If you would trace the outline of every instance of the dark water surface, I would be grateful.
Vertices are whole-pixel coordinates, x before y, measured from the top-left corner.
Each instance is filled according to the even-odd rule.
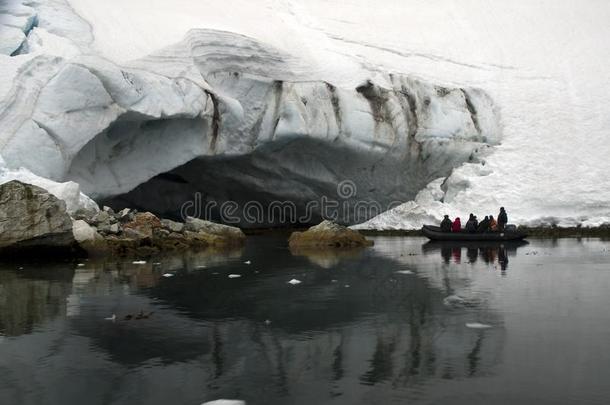
[[[131,261],[51,265],[3,264],[0,273],[0,404],[193,404],[223,398],[246,400],[248,404],[383,404],[387,403],[510,404],[609,404],[610,396],[610,242],[593,239],[532,240],[528,246],[452,246],[428,244],[421,238],[378,237],[374,248],[358,252],[290,254],[283,239],[255,235],[244,249],[225,253],[208,252],[135,264]],[[124,320],[127,314],[137,315],[139,311],[154,312],[148,319]],[[294,278],[303,282],[295,286],[287,283]],[[116,313],[117,322],[104,319]]]

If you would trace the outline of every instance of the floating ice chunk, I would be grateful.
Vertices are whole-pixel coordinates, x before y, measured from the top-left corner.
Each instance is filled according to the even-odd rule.
[[[231,279],[243,277],[239,274],[231,274],[227,277]]]
[[[163,273],[163,277],[167,278],[174,277],[175,275],[171,273],[165,273],[164,275]]]
[[[348,288],[350,288],[350,286],[351,285],[347,284],[343,287]]]
[[[251,264],[251,261],[249,260],[247,261],[245,261],[244,264],[249,265]]]
[[[461,297],[457,295],[452,295],[447,297],[443,300],[443,304],[446,306],[463,306],[465,302],[464,298]]]
[[[117,317],[116,318],[116,314],[114,314],[110,317],[105,318],[106,321],[110,321],[115,322]]]
[[[83,267],[86,265],[83,263],[79,263],[78,262],[77,267]]]
[[[270,325],[272,322],[271,321],[267,319],[268,320],[266,320],[263,322],[267,325]]]
[[[133,261],[132,264],[141,265],[143,265],[147,263],[146,261]]]
[[[195,267],[197,268],[195,269],[204,269],[208,267],[205,265],[200,265]]]
[[[488,329],[493,327],[490,325],[479,323],[467,323],[466,326],[467,328],[476,329]]]
[[[288,283],[292,285],[297,285],[302,283],[302,281],[295,279],[293,279],[288,282]]]
[[[246,405],[246,402],[241,400],[231,400],[219,399],[221,400],[217,400],[203,403],[202,405]]]
[[[398,274],[407,275],[413,275],[414,273],[413,271],[407,270],[403,270],[395,272]]]
[[[453,295],[446,297],[443,301],[444,306],[455,307],[476,306],[479,302],[479,300],[471,298],[465,298],[458,295]]]

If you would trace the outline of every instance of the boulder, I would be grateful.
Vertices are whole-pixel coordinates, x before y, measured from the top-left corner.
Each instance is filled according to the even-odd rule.
[[[171,232],[180,233],[184,230],[184,224],[179,222],[177,222],[167,219],[162,219],[161,222],[163,228]]]
[[[306,248],[347,248],[371,246],[373,242],[368,240],[359,232],[337,224],[331,221],[326,220],[318,225],[312,227],[308,230],[304,232],[293,232],[289,239],[289,245],[291,249]]]
[[[184,228],[187,239],[203,244],[207,244],[211,246],[236,246],[245,243],[246,237],[242,230],[236,227],[214,223],[212,222],[192,217],[187,217]]]
[[[155,215],[149,212],[142,213],[136,213],[132,221],[128,222],[123,225],[123,230],[127,235],[130,231],[134,231],[139,234],[143,236],[143,238],[148,238],[152,239],[154,230],[162,227],[161,222]]]
[[[73,245],[74,241],[72,230],[72,220],[67,212],[65,203],[46,190],[39,187],[14,180],[0,185],[0,248],[59,247],[68,247]]]
[[[99,211],[98,213],[93,216],[89,222],[93,225],[97,227],[101,225],[109,225],[115,222],[116,222],[116,220],[109,212],[105,211]]]
[[[106,241],[102,235],[93,227],[83,220],[77,220],[73,222],[73,227],[72,227],[74,238],[80,247],[90,254],[102,254],[106,252],[108,248]]]

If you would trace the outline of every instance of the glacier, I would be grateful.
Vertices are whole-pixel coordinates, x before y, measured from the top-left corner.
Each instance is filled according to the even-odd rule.
[[[366,221],[360,228],[391,229],[415,228],[445,214],[494,213],[501,204],[507,207],[513,221],[531,225],[599,225],[610,221],[607,133],[610,75],[603,67],[610,57],[605,41],[610,6],[591,0],[582,8],[568,2],[520,1],[505,4],[471,0],[458,6],[447,0],[431,4],[423,1],[383,2],[373,10],[365,0],[346,2],[313,0],[304,4],[294,1],[162,1],[74,0],[10,1],[1,5],[0,70],[5,80],[0,85],[0,152],[4,173],[33,176],[57,184],[77,185],[79,194],[73,206],[91,207],[90,199],[117,206],[132,206],[172,215],[198,191],[209,201],[261,202],[292,201],[300,208],[322,196],[337,197],[337,184],[349,179],[358,192],[348,200],[346,223]],[[377,201],[383,208],[402,204],[372,219],[357,217],[353,206],[359,201]]]

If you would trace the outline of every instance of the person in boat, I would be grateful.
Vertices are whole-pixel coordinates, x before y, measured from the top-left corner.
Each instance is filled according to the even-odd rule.
[[[455,233],[457,233],[461,232],[461,221],[459,217],[457,217],[454,221],[452,225],[451,231]]]
[[[490,231],[495,232],[497,231],[497,226],[498,226],[497,222],[494,218],[493,215],[489,215],[489,227]]]
[[[441,231],[444,232],[448,233],[451,232],[452,225],[452,221],[450,219],[448,215],[445,215],[440,225]]]
[[[466,224],[465,226],[465,230],[470,233],[475,233],[477,229],[478,225],[478,221],[476,220],[476,216],[473,216],[475,215],[471,213],[469,219]]]
[[[489,222],[490,224],[489,218],[488,216],[484,216],[486,217],[478,224],[477,231],[479,233],[484,233],[489,231]]]
[[[498,229],[501,233],[503,231],[508,221],[507,214],[504,207],[501,207],[497,222],[498,222]]]

